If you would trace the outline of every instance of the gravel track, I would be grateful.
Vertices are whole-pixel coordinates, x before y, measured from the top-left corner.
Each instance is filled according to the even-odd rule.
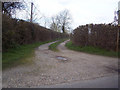
[[[69,50],[64,46],[65,44],[68,40],[62,43],[58,46],[59,52],[55,52],[50,50],[48,50],[48,46],[54,42],[42,45],[36,49],[35,50],[35,55],[32,59],[33,63],[29,64],[20,65],[16,67],[7,69],[3,71],[2,76],[3,89],[4,88],[25,88],[32,87],[30,88],[46,85],[52,85],[64,83],[69,83],[79,81],[87,80],[91,80],[102,77],[117,75],[118,74],[117,69],[118,71],[118,58],[106,57],[105,56],[93,55],[75,51]],[[63,61],[59,60],[55,57],[60,56],[67,58],[67,61]]]

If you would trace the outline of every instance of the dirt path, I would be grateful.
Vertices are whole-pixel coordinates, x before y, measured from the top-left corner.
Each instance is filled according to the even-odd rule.
[[[37,49],[35,51],[35,55],[32,59],[33,63],[24,65],[17,66],[16,68],[6,69],[8,70],[3,71],[3,79],[2,77],[3,83],[3,87],[38,87],[44,85],[51,85],[63,83],[67,83],[79,81],[95,79],[96,78],[108,76],[117,75],[118,63],[118,59],[116,58],[106,57],[102,56],[94,55],[78,52],[72,51],[65,48],[67,47],[64,46],[67,41],[64,41],[66,42],[60,44],[57,48],[61,51],[59,52],[55,52],[48,50],[48,47],[51,43],[46,44],[42,45]],[[66,57],[67,61],[62,61],[57,59],[57,55],[58,56]]]

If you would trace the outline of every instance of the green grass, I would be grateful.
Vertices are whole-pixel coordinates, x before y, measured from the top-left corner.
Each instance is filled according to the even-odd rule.
[[[22,64],[27,63],[32,61],[28,61],[30,60],[26,58],[30,58],[34,56],[34,49],[39,46],[43,44],[48,43],[56,40],[51,40],[53,41],[40,42],[31,44],[21,45],[15,48],[10,49],[6,52],[3,52],[2,55],[2,68],[4,69],[16,66],[17,65],[18,65]]]
[[[57,48],[58,45],[66,40],[67,39],[63,39],[61,40],[60,40],[50,45],[49,44],[49,49],[53,51],[59,51]]]
[[[83,47],[77,46],[72,43],[72,41],[69,41],[68,44],[67,42],[65,46],[69,49],[73,50],[87,53],[92,54],[100,55],[114,57],[118,57],[118,52],[111,51],[107,51],[107,50],[96,47],[88,46]]]

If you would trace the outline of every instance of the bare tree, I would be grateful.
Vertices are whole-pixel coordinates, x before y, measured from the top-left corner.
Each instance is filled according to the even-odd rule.
[[[70,26],[72,20],[71,16],[68,10],[65,10],[61,12],[57,15],[58,16],[52,17],[52,21],[51,28],[52,29],[56,31],[58,30],[62,30],[63,33],[65,33],[72,28]]]
[[[63,10],[65,11],[60,12],[57,18],[58,18],[58,21],[60,25],[62,32],[64,33],[68,30],[70,29],[71,19],[72,21],[71,16],[68,10]]]
[[[20,9],[24,8],[24,5],[20,2],[2,2],[2,12],[5,14],[11,16],[14,12],[15,14],[15,9]]]
[[[57,16],[51,18],[52,22],[50,25],[50,29],[55,31],[60,32],[61,31],[60,28],[59,23],[56,17]]]

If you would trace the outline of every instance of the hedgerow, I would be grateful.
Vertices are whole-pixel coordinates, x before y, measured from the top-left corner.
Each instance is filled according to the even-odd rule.
[[[29,44],[37,42],[47,41],[55,39],[59,39],[68,37],[68,35],[66,34],[61,33],[57,32],[54,31],[41,26],[37,24],[28,22],[23,20],[15,19],[12,18],[4,14],[2,16],[2,50],[5,51],[10,48],[13,48],[19,46],[17,45]]]
[[[112,50],[115,51],[116,49],[117,44],[117,40],[118,26],[116,26],[109,24],[110,25],[102,24],[94,24],[96,25],[91,24],[89,25],[85,25],[77,27],[73,32],[72,36],[71,34],[71,39],[74,44],[82,47],[85,46],[91,46],[103,48],[108,50]]]

